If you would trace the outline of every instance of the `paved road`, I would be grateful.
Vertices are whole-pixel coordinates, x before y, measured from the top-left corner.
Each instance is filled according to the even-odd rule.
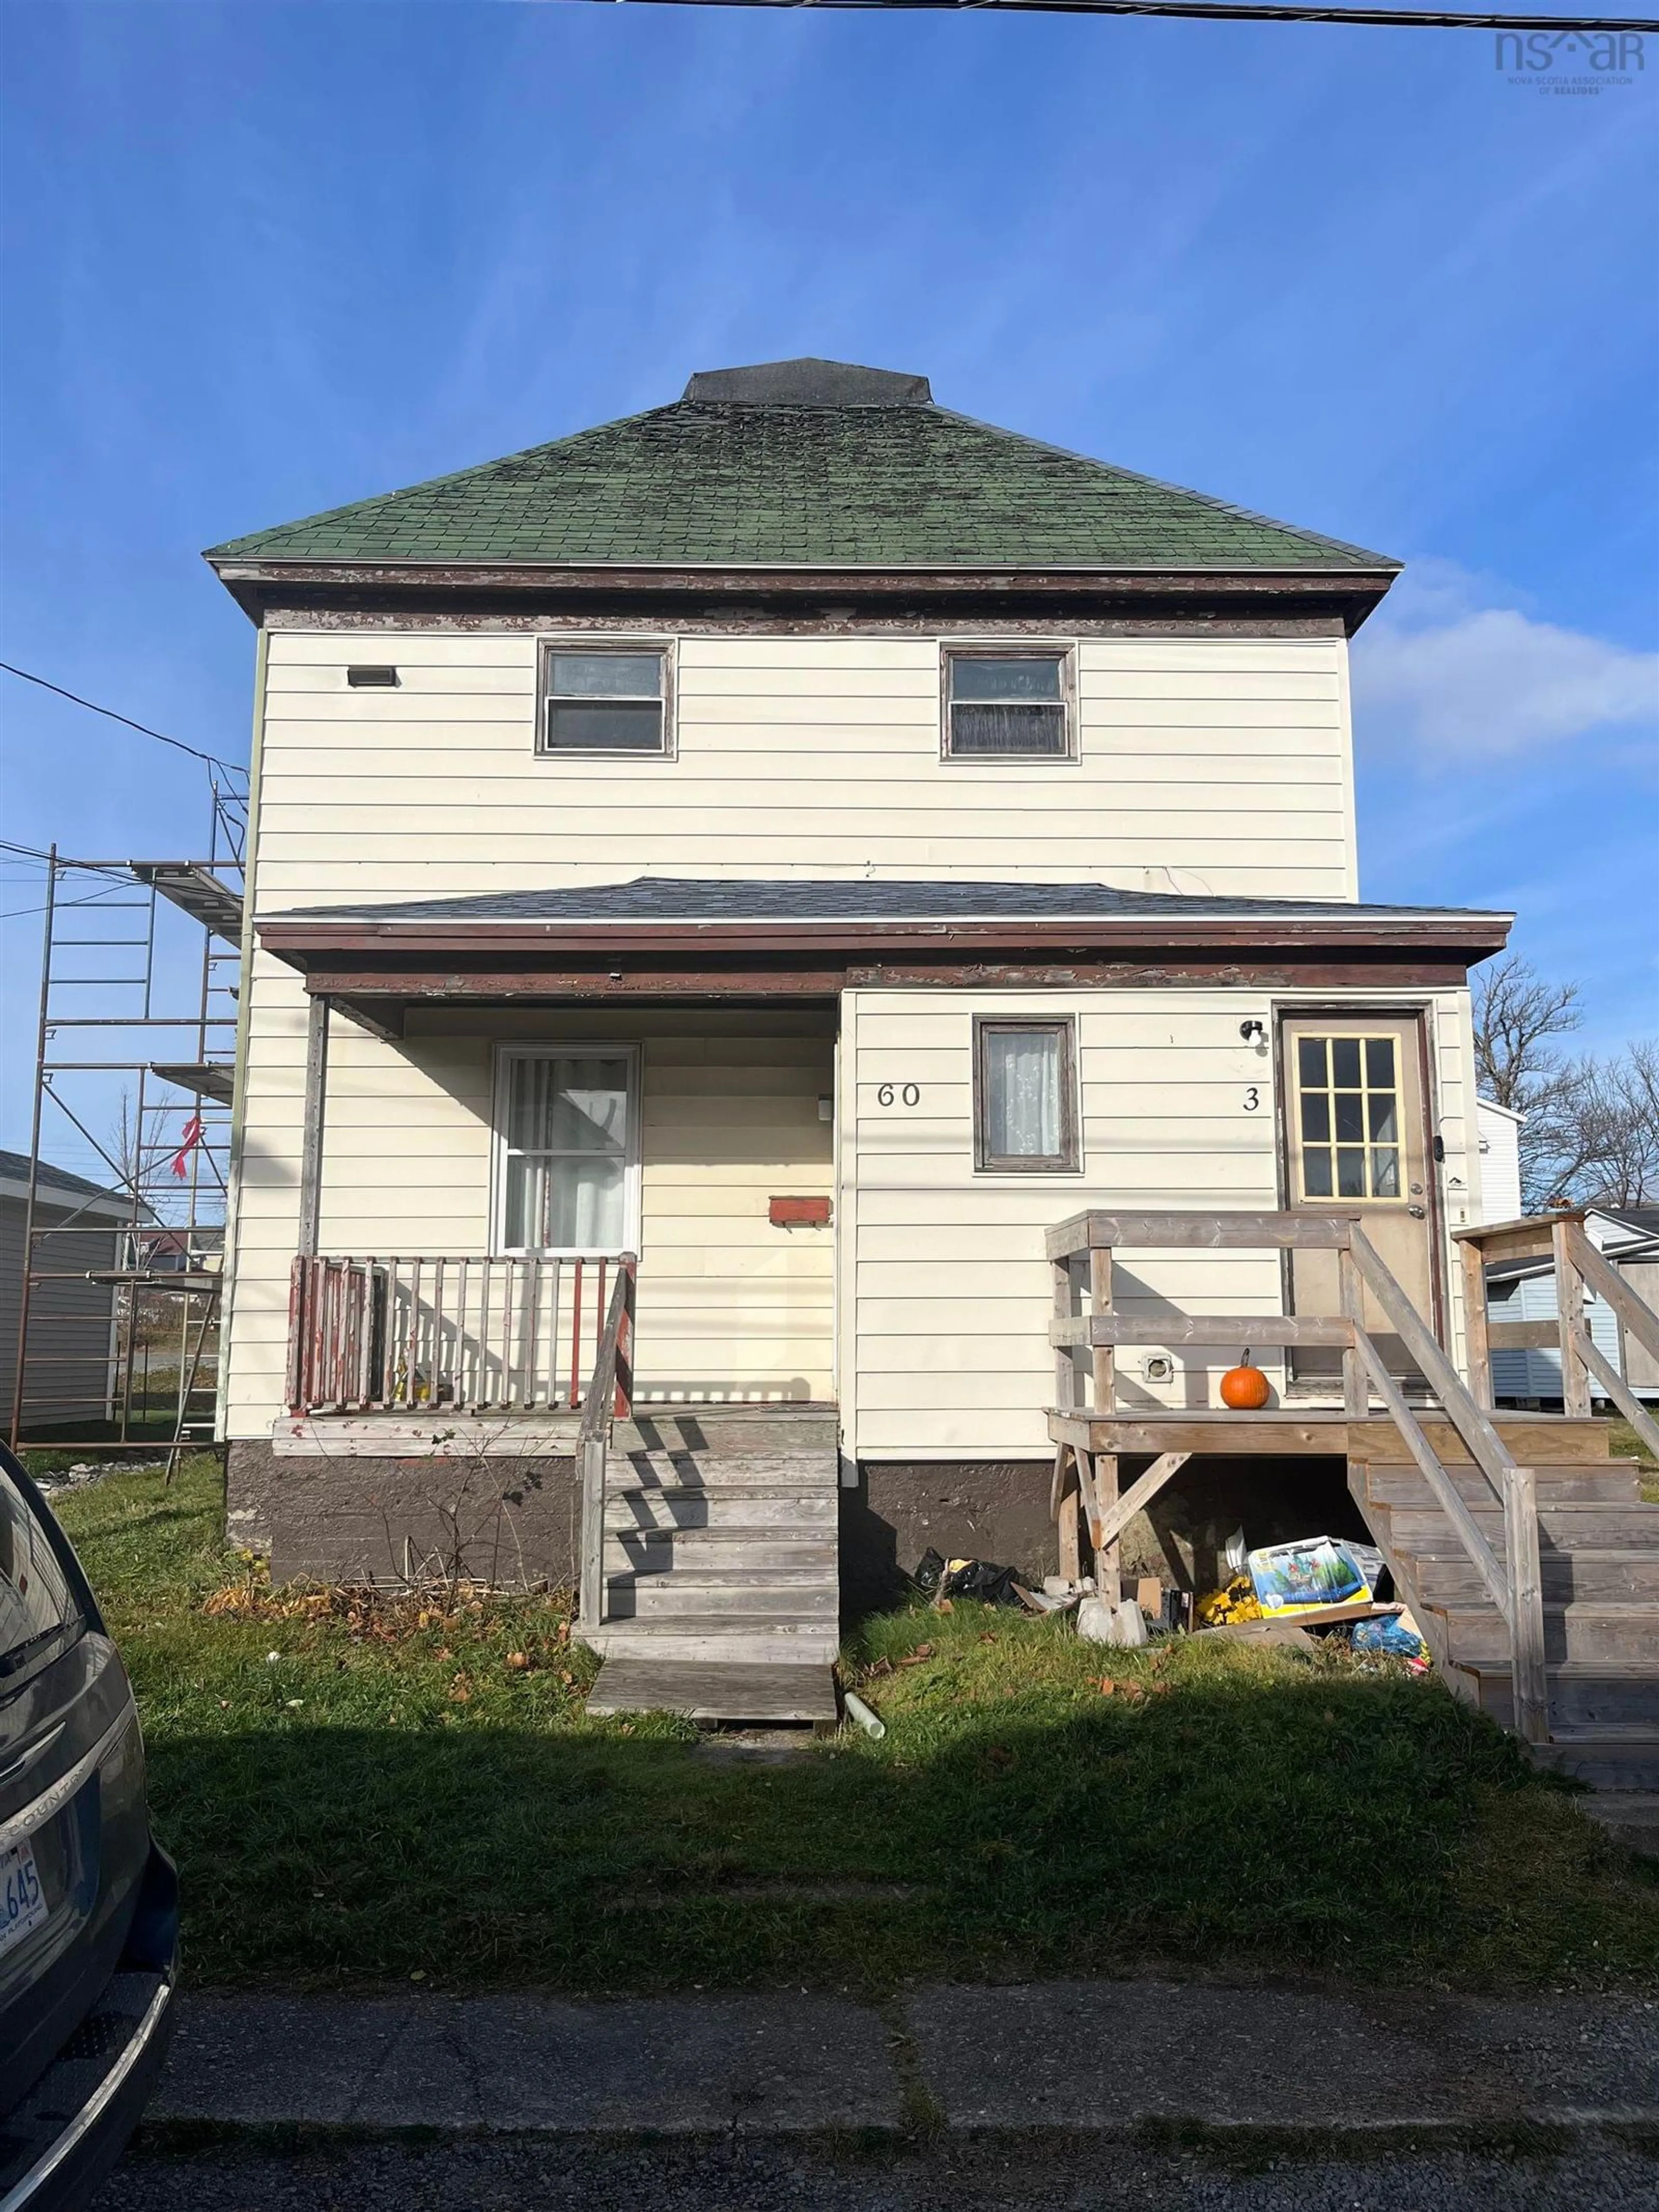
[[[289,2157],[224,2148],[187,2158],[131,2154],[94,2202],[96,2212],[595,2212],[595,2208],[649,2208],[649,2212],[1651,2212],[1659,2197],[1659,2144],[1644,2149],[1605,2136],[1581,2141],[1558,2158],[1384,2154],[1355,2163],[1282,2161],[1267,2171],[1229,2174],[1199,2155],[1154,2156],[1132,2145],[1049,2136],[1036,2148],[951,2144],[931,2153],[911,2148],[840,2154],[775,2140],[619,2146],[591,2139],[454,2140],[427,2146],[341,2144]]]

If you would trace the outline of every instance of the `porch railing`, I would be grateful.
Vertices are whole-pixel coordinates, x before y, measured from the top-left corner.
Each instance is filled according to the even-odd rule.
[[[607,1463],[612,1418],[625,1418],[630,1411],[633,1384],[633,1337],[637,1260],[631,1253],[621,1255],[582,1413],[578,1444],[578,1470],[582,1492],[581,1545],[579,1578],[579,1618],[586,1629],[600,1625],[605,1616],[604,1555]]]
[[[626,1255],[587,1257],[299,1256],[293,1261],[286,1400],[291,1415],[386,1412],[478,1413],[574,1410],[582,1404],[605,1334],[608,1297]]]
[[[1659,1316],[1586,1233],[1584,1212],[1574,1210],[1454,1231],[1464,1268],[1471,1387],[1482,1406],[1493,1405],[1492,1353],[1496,1349],[1559,1349],[1564,1413],[1587,1417],[1597,1391],[1617,1407],[1655,1456],[1659,1456],[1659,1423],[1629,1386],[1627,1346],[1632,1339],[1659,1359]],[[1547,1258],[1553,1268],[1557,1305],[1556,1320],[1508,1321],[1490,1318],[1486,1277],[1488,1266]],[[1584,1306],[1589,1292],[1598,1295],[1612,1313],[1616,1331],[1618,1362],[1610,1362],[1592,1339]]]
[[[1053,1273],[1057,1413],[1102,1417],[1115,1412],[1115,1350],[1121,1344],[1338,1347],[1342,1353],[1343,1412],[1349,1419],[1369,1419],[1375,1392],[1510,1630],[1516,1727],[1529,1741],[1547,1741],[1549,1723],[1535,1475],[1515,1462],[1490,1419],[1354,1217],[1294,1212],[1089,1213],[1075,1216],[1047,1234]],[[1207,1316],[1122,1314],[1113,1304],[1115,1255],[1125,1247],[1152,1250],[1326,1249],[1336,1255],[1338,1314]],[[1450,1424],[1503,1510],[1503,1558],[1495,1553],[1387,1364],[1364,1318],[1367,1291],[1434,1394],[1439,1417]],[[1113,1553],[1123,1529],[1189,1455],[1166,1452],[1119,1497],[1112,1458],[1109,1499],[1075,1447],[1072,1449],[1095,1553]],[[1063,1444],[1055,1463],[1055,1510],[1063,1503]],[[1086,1351],[1088,1405],[1078,1355]]]

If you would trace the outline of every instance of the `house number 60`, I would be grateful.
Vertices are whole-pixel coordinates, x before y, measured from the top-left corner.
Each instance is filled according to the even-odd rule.
[[[896,1096],[905,1106],[914,1108],[920,1103],[920,1088],[914,1083],[906,1083],[897,1092],[891,1083],[884,1083],[878,1087],[877,1097],[878,1104],[884,1108],[892,1107]]]

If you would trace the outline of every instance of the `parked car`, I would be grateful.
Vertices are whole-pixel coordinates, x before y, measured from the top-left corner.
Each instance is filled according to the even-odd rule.
[[[0,1446],[0,2212],[52,2212],[82,2206],[120,2154],[152,2087],[172,2027],[178,1944],[178,1887],[174,1867],[150,1835],[141,1737],[130,1682],[72,1547],[33,1482],[10,1453]]]

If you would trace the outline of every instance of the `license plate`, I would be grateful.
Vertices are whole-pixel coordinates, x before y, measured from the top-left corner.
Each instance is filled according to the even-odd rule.
[[[47,1919],[49,1912],[31,1842],[25,1840],[0,1855],[0,1955]]]

